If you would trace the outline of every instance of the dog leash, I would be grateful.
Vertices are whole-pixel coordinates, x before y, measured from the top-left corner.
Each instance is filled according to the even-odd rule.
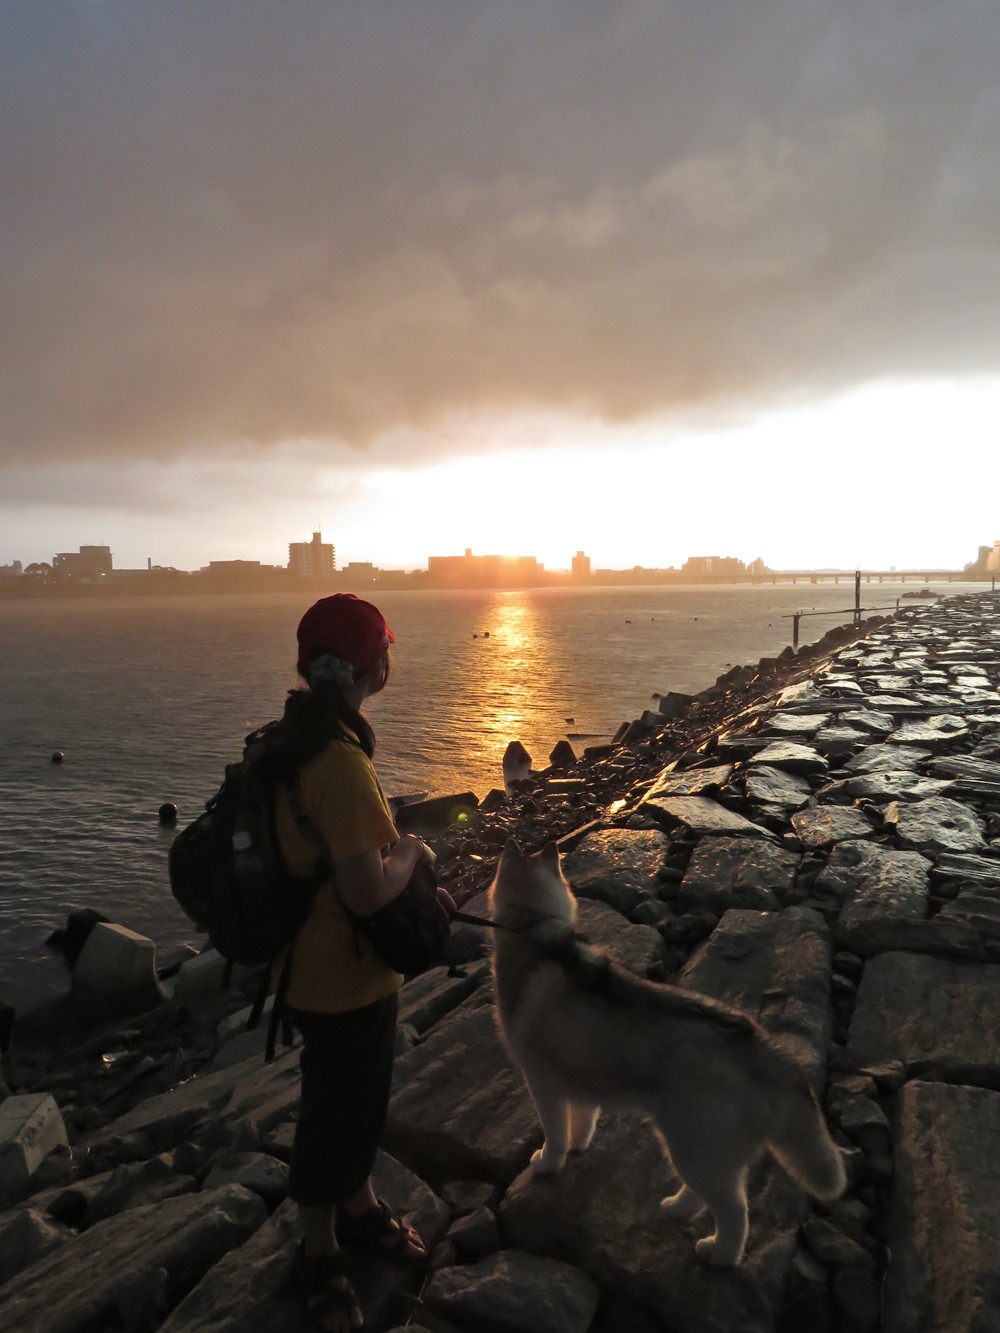
[[[505,930],[515,933],[513,928],[480,916],[456,910],[448,915],[450,920],[484,927],[496,930]]]

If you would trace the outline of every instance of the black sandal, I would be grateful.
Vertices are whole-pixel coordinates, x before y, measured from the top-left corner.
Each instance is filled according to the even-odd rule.
[[[332,1316],[342,1312],[347,1313],[349,1329],[356,1331],[365,1328],[364,1316],[355,1290],[347,1274],[345,1256],[339,1251],[333,1254],[306,1255],[304,1243],[300,1242],[293,1259],[293,1276],[302,1293],[310,1313],[317,1326],[328,1333]]]
[[[359,1215],[353,1215],[343,1208],[338,1209],[335,1230],[338,1242],[344,1245],[359,1246],[404,1264],[423,1261],[427,1256],[426,1246],[417,1232],[394,1214],[386,1201],[380,1198],[374,1207]],[[407,1245],[420,1248],[419,1254],[406,1254]]]

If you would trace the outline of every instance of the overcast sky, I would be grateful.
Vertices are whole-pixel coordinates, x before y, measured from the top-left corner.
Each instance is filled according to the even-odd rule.
[[[45,559],[81,544],[111,544],[119,567],[155,562],[188,568],[233,555],[284,564],[288,543],[321,528],[339,557],[409,567],[464,548],[534,552],[555,568],[582,547],[601,565],[668,565],[703,552],[789,565],[963,565],[1000,536],[1000,17],[995,0],[324,0],[1,0],[0,22],[0,561]]]

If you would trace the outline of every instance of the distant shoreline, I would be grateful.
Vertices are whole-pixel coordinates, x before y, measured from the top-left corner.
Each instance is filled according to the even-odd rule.
[[[366,582],[345,574],[313,580],[295,579],[281,573],[238,579],[225,579],[193,573],[161,575],[155,571],[99,583],[39,583],[24,575],[0,579],[0,600],[111,599],[131,596],[258,595],[263,593],[320,595],[340,591],[369,591],[373,596],[382,591],[528,591],[538,588],[580,589],[622,587],[745,587],[825,583],[852,583],[857,570],[778,571],[713,578],[708,576],[696,577],[667,570],[640,569],[596,572],[584,580],[568,574],[553,573],[529,582],[448,582],[434,579],[426,573],[384,572]],[[959,571],[860,571],[863,583],[956,583],[961,584],[990,583],[990,573]]]

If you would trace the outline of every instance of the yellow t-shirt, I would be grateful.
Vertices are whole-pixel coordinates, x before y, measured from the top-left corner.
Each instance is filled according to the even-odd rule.
[[[287,1002],[292,1008],[325,1013],[343,1012],[366,1006],[395,992],[404,980],[377,955],[362,932],[356,929],[340,905],[331,879],[321,883],[305,923],[294,944]],[[393,844],[399,837],[369,757],[356,744],[336,739],[300,769],[302,807],[322,833],[334,861]],[[280,848],[291,872],[307,876],[316,865],[317,851],[297,828],[285,791],[279,791],[276,804],[276,824]],[[273,977],[280,976],[285,952],[274,962]]]

